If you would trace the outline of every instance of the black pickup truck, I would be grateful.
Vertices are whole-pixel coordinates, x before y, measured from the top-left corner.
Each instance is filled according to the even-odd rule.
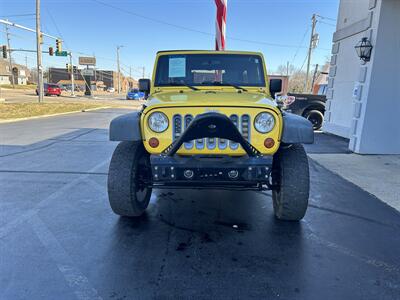
[[[326,99],[326,95],[302,94],[292,93],[288,93],[288,96],[292,96],[296,99],[285,103],[283,107],[284,110],[304,117],[308,119],[313,125],[314,130],[319,130],[322,126],[324,118],[325,107]]]

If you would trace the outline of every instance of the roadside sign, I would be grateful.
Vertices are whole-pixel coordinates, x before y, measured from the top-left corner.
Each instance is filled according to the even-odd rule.
[[[79,64],[82,65],[96,65],[96,58],[94,57],[79,57]]]
[[[68,54],[68,52],[67,51],[63,51],[59,52],[61,51],[56,51],[55,54],[57,56],[67,56]]]
[[[94,76],[94,69],[82,69],[81,72],[82,75],[85,76]]]

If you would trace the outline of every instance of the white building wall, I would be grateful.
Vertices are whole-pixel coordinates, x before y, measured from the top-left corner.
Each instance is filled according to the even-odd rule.
[[[358,153],[375,154],[400,154],[400,127],[399,123],[400,115],[400,21],[400,0],[384,0],[379,2],[375,11],[378,15],[375,20],[377,24],[375,32],[371,32],[371,39],[375,49],[370,64],[362,67],[367,69],[366,84],[363,85],[364,90],[361,95],[359,119],[356,114],[353,117],[354,123],[352,128],[353,132],[350,142],[350,149]]]
[[[337,29],[341,29],[346,27],[351,24],[358,22],[365,18],[368,12],[369,6],[369,0],[362,0],[358,1],[350,0],[341,0],[339,7],[339,12],[337,20]]]
[[[9,84],[11,83],[9,79],[9,76],[6,76],[0,75],[0,84]]]
[[[339,7],[339,11],[337,25],[337,30],[334,35],[333,40],[331,63],[328,85],[326,111],[325,116],[324,131],[348,138],[351,136],[350,131],[351,131],[353,110],[353,92],[359,73],[360,61],[356,54],[354,47],[361,38],[365,35],[365,31],[371,27],[372,17],[369,0],[357,1],[341,0]]]
[[[330,74],[328,85],[325,119],[323,130],[350,139],[349,149],[358,153],[400,153],[400,131],[396,121],[400,115],[400,81],[399,77],[400,31],[400,0],[370,0],[356,1],[342,0],[340,5],[337,28],[333,38],[333,42]],[[360,61],[356,54],[354,47],[362,37],[367,37],[374,47],[372,53],[371,59],[368,63]]]
[[[360,63],[354,50],[354,46],[361,38],[363,34],[358,34],[340,41],[338,52],[331,62],[329,90],[328,91],[328,96],[330,104],[330,111],[339,112],[337,113],[330,114],[329,125],[330,132],[344,137],[349,138],[353,111],[353,93],[355,81],[356,81],[358,76]]]

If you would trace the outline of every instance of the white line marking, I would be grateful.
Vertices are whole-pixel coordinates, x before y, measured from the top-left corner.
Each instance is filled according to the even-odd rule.
[[[307,237],[319,244],[343,254],[349,256],[369,265],[382,269],[387,272],[391,272],[400,273],[400,269],[396,266],[390,264],[383,261],[378,260],[370,256],[357,253],[350,249],[330,241],[324,239],[316,235],[312,229],[312,228],[308,222],[304,220],[305,225],[307,226],[310,232],[307,233]]]
[[[89,174],[85,174],[80,176],[68,183],[64,185],[60,188],[39,202],[32,208],[28,210],[23,214],[18,217],[12,221],[4,225],[0,229],[0,239],[3,238],[17,227],[23,223],[34,215],[42,208],[46,207],[50,203],[57,199],[57,198],[61,196],[69,189],[73,187],[81,182],[90,176]],[[87,172],[94,172],[101,168],[110,161],[106,160],[98,164]]]
[[[32,228],[43,245],[47,249],[48,253],[56,264],[58,269],[62,274],[70,287],[74,290],[74,293],[79,300],[102,299],[98,294],[97,290],[92,287],[91,286],[87,277],[82,274],[74,265],[73,261],[65,250],[61,245],[56,238],[39,217],[36,215],[29,220]]]

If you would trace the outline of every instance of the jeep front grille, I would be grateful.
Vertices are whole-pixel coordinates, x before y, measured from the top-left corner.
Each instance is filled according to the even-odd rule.
[[[229,144],[229,147],[233,150],[239,149],[239,144],[225,139],[217,138],[204,138],[203,139],[199,139],[190,142],[184,143],[184,148],[188,150],[192,149],[194,147],[199,150],[206,148],[211,150],[217,148],[222,150],[227,148]],[[186,129],[194,118],[192,115],[188,114],[183,116],[179,114],[175,114],[173,117],[172,132],[172,136],[173,142],[180,137],[180,136]],[[239,116],[234,114],[230,116],[231,120],[239,130],[245,139],[250,142],[251,124],[250,116],[246,114]]]

